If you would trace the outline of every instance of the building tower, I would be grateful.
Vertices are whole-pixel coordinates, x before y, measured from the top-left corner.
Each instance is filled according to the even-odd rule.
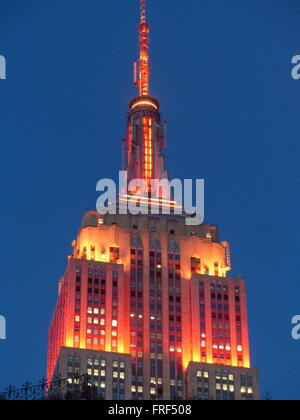
[[[203,399],[259,399],[258,374],[250,365],[245,280],[226,277],[231,268],[229,243],[220,240],[218,228],[212,225],[187,226],[183,215],[149,215],[111,214],[101,215],[94,210],[83,215],[82,225],[73,246],[64,277],[59,281],[59,296],[49,331],[47,378],[51,380],[57,376],[68,379],[71,387],[77,375],[86,374],[104,399],[138,399]],[[130,101],[124,152],[124,168],[130,180],[142,177],[146,186],[142,195],[161,206],[165,201],[163,191],[152,191],[151,180],[168,178],[162,153],[165,146],[164,133],[158,100],[149,95],[149,28],[146,17],[146,0],[141,0],[141,15],[139,27],[140,57],[135,66],[135,83],[139,88],[139,96]],[[120,196],[121,200],[138,191],[129,191]]]
[[[140,54],[139,61],[134,64],[134,79],[135,85],[139,87],[139,96],[133,99],[130,103],[126,138],[124,152],[124,169],[128,171],[128,180],[137,179],[143,179],[151,192],[151,179],[164,179],[168,177],[164,166],[164,159],[161,153],[165,146],[163,125],[159,111],[160,106],[158,100],[149,95],[149,36],[150,28],[146,21],[146,0],[141,0],[141,14],[139,28],[139,36]]]

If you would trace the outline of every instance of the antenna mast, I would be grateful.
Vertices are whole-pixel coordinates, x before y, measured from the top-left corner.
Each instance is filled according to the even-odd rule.
[[[140,0],[140,5],[141,11],[139,29],[140,56],[139,61],[135,63],[135,85],[139,86],[140,92],[140,96],[149,96],[149,34],[150,30],[149,26],[146,21],[146,0]]]

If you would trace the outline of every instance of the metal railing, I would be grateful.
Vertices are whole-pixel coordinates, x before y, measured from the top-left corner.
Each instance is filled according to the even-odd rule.
[[[29,382],[27,382],[19,389],[11,385],[7,388],[5,392],[0,393],[0,400],[9,400],[13,401],[17,400],[22,401],[29,400],[33,401],[44,400],[99,400],[103,399],[99,393],[98,389],[90,383],[87,375],[66,379],[58,379],[48,382],[45,380],[40,381],[38,385],[33,385]]]

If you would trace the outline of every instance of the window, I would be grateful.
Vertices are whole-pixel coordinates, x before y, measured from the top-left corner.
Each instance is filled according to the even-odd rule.
[[[110,247],[110,262],[114,263],[118,263],[118,262],[120,258],[119,253],[120,255],[120,251],[118,247]]]
[[[191,271],[193,275],[193,273],[200,274],[201,274],[201,262],[199,258],[191,258]]]

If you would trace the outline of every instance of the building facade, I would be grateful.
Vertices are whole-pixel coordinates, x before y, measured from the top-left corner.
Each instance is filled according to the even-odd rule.
[[[57,376],[72,378],[77,373],[87,373],[89,378],[99,389],[99,393],[106,399],[259,399],[257,371],[250,366],[246,293],[244,280],[226,277],[231,268],[229,243],[221,241],[218,227],[211,225],[186,226],[184,215],[164,214],[151,215],[107,214],[103,215],[91,210],[84,215],[79,233],[74,243],[65,274],[59,283],[59,295],[49,332],[49,339],[47,376],[49,380]],[[178,206],[163,189],[153,190],[151,180],[168,178],[162,153],[165,146],[164,130],[159,111],[159,102],[150,96],[148,83],[149,69],[149,27],[146,22],[145,0],[141,0],[140,45],[140,61],[135,65],[136,81],[140,88],[140,95],[130,102],[126,138],[124,145],[124,168],[129,180],[143,178],[146,190],[140,192],[142,200],[148,200],[161,209],[167,203]],[[123,191],[119,199],[119,205],[138,190]],[[110,373],[101,378],[101,369],[94,368],[105,362]],[[123,378],[115,377],[114,365]]]

